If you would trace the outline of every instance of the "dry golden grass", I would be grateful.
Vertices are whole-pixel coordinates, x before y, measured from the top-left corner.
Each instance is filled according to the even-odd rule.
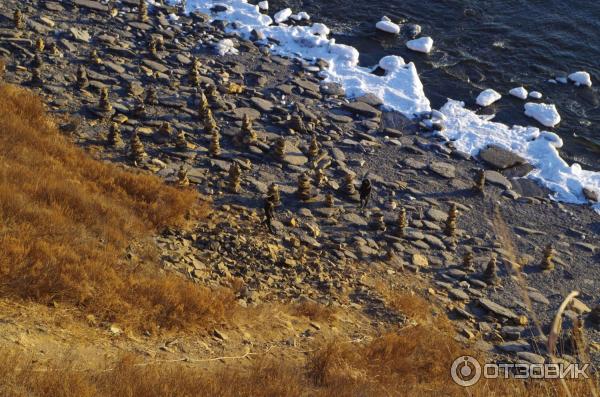
[[[249,366],[243,361],[229,361],[218,370],[211,370],[182,363],[172,364],[144,364],[133,356],[124,357],[118,364],[103,371],[88,372],[76,371],[74,367],[62,364],[49,371],[41,371],[27,359],[9,352],[0,352],[0,376],[3,396],[162,396],[283,396],[349,397],[362,396],[441,396],[455,397],[464,396],[482,397],[493,396],[567,396],[557,382],[524,382],[516,380],[481,381],[471,388],[463,388],[453,383],[450,376],[451,363],[456,358],[468,352],[448,333],[437,328],[435,318],[431,323],[409,327],[396,333],[387,334],[368,343],[354,343],[332,342],[311,353],[304,363],[261,357]],[[573,396],[589,396],[589,386],[584,382],[570,382],[569,387]],[[411,302],[417,302],[419,298],[411,297]]]
[[[139,246],[138,242],[167,225],[182,225],[189,211],[199,212],[204,210],[195,192],[166,186],[158,177],[130,172],[93,159],[64,138],[47,117],[41,101],[30,92],[8,85],[0,85],[0,104],[0,293],[2,297],[12,297],[44,303],[64,303],[78,307],[85,314],[93,314],[99,321],[120,322],[141,329],[178,328],[188,324],[205,324],[207,319],[221,318],[232,296],[203,289],[172,275],[161,274],[154,263],[139,263],[134,267],[124,259],[127,250]]]

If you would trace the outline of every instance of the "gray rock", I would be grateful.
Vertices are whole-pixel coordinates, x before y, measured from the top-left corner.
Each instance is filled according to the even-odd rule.
[[[381,114],[381,112],[370,105],[366,103],[362,102],[352,102],[343,104],[343,108],[350,111],[355,114],[361,115],[372,118],[379,117]]]
[[[526,160],[519,156],[505,149],[501,148],[497,146],[489,146],[488,148],[484,149],[479,152],[479,157],[488,164],[493,167],[501,170],[513,167],[517,165],[524,164],[526,163]]]
[[[480,305],[489,311],[500,316],[505,317],[509,319],[518,319],[518,315],[511,310],[492,301],[486,298],[480,298],[478,301]]]
[[[507,190],[512,188],[512,183],[504,176],[498,172],[496,171],[490,170],[486,170],[485,173],[486,182],[492,184],[499,186]]]

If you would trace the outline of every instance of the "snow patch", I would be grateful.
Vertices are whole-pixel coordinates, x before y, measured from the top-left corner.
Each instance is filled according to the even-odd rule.
[[[215,45],[215,49],[218,54],[221,55],[232,54],[234,55],[239,53],[239,52],[235,47],[235,46],[234,42],[230,39],[223,39]]]
[[[287,21],[292,15],[292,11],[290,8],[286,8],[274,14],[274,19],[275,23],[281,23]]]
[[[541,99],[543,95],[542,94],[541,92],[537,91],[533,91],[529,93],[529,97],[536,99]]]

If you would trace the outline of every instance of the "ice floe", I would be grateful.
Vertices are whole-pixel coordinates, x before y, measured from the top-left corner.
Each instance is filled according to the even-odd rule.
[[[407,48],[414,51],[425,53],[431,52],[433,45],[433,39],[430,37],[422,37],[417,39],[411,40],[406,43]]]
[[[529,97],[535,99],[541,99],[543,95],[542,94],[541,92],[537,91],[532,91],[529,93]]]
[[[514,88],[509,91],[509,94],[513,96],[523,100],[527,99],[528,95],[528,91],[523,87],[518,87]]]
[[[476,99],[476,103],[480,106],[485,107],[490,105],[499,100],[502,96],[496,91],[492,89],[486,89],[480,93]]]
[[[376,27],[378,30],[394,34],[399,34],[400,32],[400,27],[399,25],[392,22],[388,17],[384,16],[378,23],[377,21]]]
[[[547,127],[553,127],[560,123],[561,118],[554,104],[534,103],[526,103],[524,107],[526,115],[535,119],[543,125]]]
[[[589,73],[584,71],[580,71],[573,73],[568,76],[568,79],[572,81],[578,86],[586,86],[591,87],[592,85],[591,77]]]

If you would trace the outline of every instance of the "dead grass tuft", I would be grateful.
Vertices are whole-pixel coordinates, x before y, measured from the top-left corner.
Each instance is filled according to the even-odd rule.
[[[31,300],[45,304],[60,302],[79,307],[86,314],[94,314],[100,321],[121,322],[145,329],[160,327],[177,328],[189,323],[204,324],[206,319],[222,316],[231,296],[197,287],[173,275],[160,274],[156,265],[139,262],[135,267],[123,259],[128,248],[164,227],[182,225],[190,211],[200,212],[207,210],[199,203],[197,194],[190,190],[180,190],[167,186],[157,177],[127,171],[91,158],[60,135],[52,122],[46,115],[41,101],[32,93],[10,85],[0,85],[0,228],[0,292],[1,296]]]

